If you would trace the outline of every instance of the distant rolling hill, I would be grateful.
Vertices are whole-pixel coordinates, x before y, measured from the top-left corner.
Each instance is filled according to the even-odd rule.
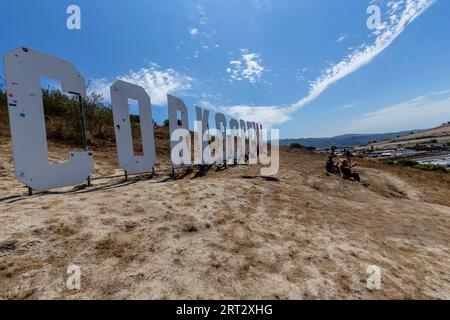
[[[392,139],[392,142],[400,142],[404,141],[422,139],[433,138],[437,138],[450,137],[450,122],[447,124],[445,124],[438,127],[426,130],[422,130],[421,132],[411,135],[406,136],[396,137]]]
[[[408,130],[410,131],[405,131],[389,133],[375,134],[349,134],[328,138],[308,138],[290,139],[286,139],[280,140],[280,146],[288,146],[293,143],[298,143],[303,146],[310,147],[317,147],[315,148],[335,146],[340,147],[350,147],[355,146],[366,145],[370,142],[390,140],[395,138],[407,136],[413,134],[419,133],[425,130]]]

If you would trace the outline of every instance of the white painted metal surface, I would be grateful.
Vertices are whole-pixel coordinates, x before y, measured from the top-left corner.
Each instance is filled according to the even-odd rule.
[[[217,157],[218,161],[222,162],[227,159],[227,154],[226,150],[227,142],[227,131],[228,133],[227,125],[227,121],[225,115],[221,113],[216,113],[215,118],[216,130],[217,132],[221,132],[222,136],[222,137],[223,152],[221,154],[219,149],[219,157]]]
[[[168,95],[168,105],[169,121],[170,141],[171,153],[175,150],[180,150],[181,156],[184,160],[182,165],[174,162],[172,157],[172,167],[175,168],[190,166],[192,165],[191,154],[191,146],[190,141],[189,128],[188,111],[186,106],[182,100],[175,97],[171,95]],[[184,129],[185,133],[174,135],[174,132],[178,129]],[[181,114],[180,115],[180,119],[178,119],[177,113]],[[182,120],[180,124],[178,120]]]
[[[4,59],[5,72],[8,94],[8,104],[16,179],[39,191],[79,184],[89,177],[93,170],[93,158],[91,152],[71,152],[67,163],[49,163],[44,111],[40,81],[41,77],[45,77],[60,80],[63,92],[74,93],[85,96],[86,90],[84,77],[76,70],[72,64],[64,60],[44,54],[29,48],[22,47],[5,54]]]
[[[246,124],[244,120],[241,120],[239,121],[240,125],[240,159],[238,160],[240,164],[245,164],[246,152],[247,154],[246,147],[247,143],[246,142],[246,137],[247,133]]]
[[[256,137],[256,126],[255,122],[253,122],[247,121],[247,125],[248,145],[248,154],[249,164],[255,164],[257,163],[256,144],[257,144]]]
[[[259,139],[258,140],[258,145],[260,153],[261,153],[263,148],[264,142],[263,132],[263,128],[262,124],[258,124],[259,128],[258,135]]]
[[[86,92],[84,77],[67,61],[41,53],[32,49],[21,47],[4,55],[5,73],[8,92],[8,103],[16,178],[31,188],[41,191],[78,184],[84,181],[93,172],[93,158],[91,152],[73,152],[69,154],[69,160],[65,163],[49,163],[44,111],[40,84],[41,76],[61,81],[63,92],[84,96]],[[155,163],[155,150],[151,104],[150,98],[142,87],[122,81],[118,81],[110,87],[112,102],[119,163],[123,169],[132,174],[152,171]],[[212,159],[211,154],[215,154],[214,161],[221,162],[228,159],[230,164],[237,159],[239,163],[245,163],[246,152],[249,157],[249,164],[257,164],[257,148],[264,153],[263,144],[262,125],[254,122],[232,119],[229,124],[224,114],[218,112],[215,116],[215,130],[222,133],[222,140],[213,145],[203,138],[208,131],[209,111],[196,107],[196,124],[199,134],[196,139],[201,148],[200,163],[206,163],[205,150],[210,153],[209,164]],[[171,139],[172,164],[174,168],[192,165],[191,152],[191,136],[189,130],[188,110],[183,101],[168,94],[169,127]],[[135,156],[133,145],[130,119],[128,109],[128,99],[138,100],[141,128],[141,137],[144,156]],[[174,152],[178,157],[178,162],[174,163]],[[248,152],[246,148],[246,138],[248,138]]]
[[[254,123],[255,129],[256,140],[256,144],[257,156],[259,156],[261,141],[261,136],[260,125],[258,123]]]
[[[197,143],[196,143],[198,150],[195,151],[198,153],[199,160],[199,164],[210,163],[210,159],[204,159],[205,155],[203,153],[207,146],[208,146],[208,142],[205,138],[208,131],[209,110],[200,108],[201,107],[196,106],[195,111],[196,109],[196,135]]]
[[[119,80],[110,87],[117,149],[117,153],[120,166],[126,171],[131,174],[143,173],[152,171],[155,163],[155,150],[151,102],[150,98],[144,89],[140,86]],[[143,151],[143,156],[135,156],[129,112],[128,107],[128,99],[138,100],[140,123],[140,128]]]
[[[234,119],[230,119],[229,130],[229,135],[228,133],[229,139],[227,145],[227,163],[232,164],[239,159],[240,155],[240,139],[239,135],[240,133],[238,120]]]

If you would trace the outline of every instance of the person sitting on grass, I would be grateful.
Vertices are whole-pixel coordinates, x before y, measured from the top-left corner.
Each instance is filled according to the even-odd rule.
[[[329,157],[326,163],[326,169],[328,173],[333,174],[335,173],[335,167],[333,159],[333,156],[329,156]]]
[[[333,156],[329,156],[329,157],[326,163],[326,169],[328,174],[336,174],[341,175],[340,168],[341,161],[340,163],[339,161],[336,165],[333,160]]]
[[[352,164],[350,165],[348,161],[349,160],[343,159],[340,166],[340,170],[342,174],[344,179],[352,179],[352,178],[356,181],[360,181],[360,177],[358,173],[351,169],[357,165],[357,163]]]

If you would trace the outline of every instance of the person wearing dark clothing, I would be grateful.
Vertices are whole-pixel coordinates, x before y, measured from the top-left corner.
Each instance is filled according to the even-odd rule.
[[[326,168],[327,172],[333,174],[335,169],[334,160],[333,162],[333,157],[331,156],[329,156],[328,161],[326,163]]]
[[[333,157],[334,157],[336,152],[336,148],[333,146],[331,147],[331,151],[330,155]]]
[[[349,164],[351,165],[352,164],[352,160],[353,156],[350,150],[347,149],[345,152],[345,155]]]
[[[352,170],[353,167],[357,165],[357,163],[350,165],[348,161],[347,160],[343,160],[341,165],[340,168],[342,174],[344,179],[350,179],[352,178],[356,181],[360,181],[360,177],[358,173]]]

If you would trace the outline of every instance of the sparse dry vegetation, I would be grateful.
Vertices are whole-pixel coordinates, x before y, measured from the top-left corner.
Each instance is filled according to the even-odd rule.
[[[196,176],[195,170],[180,172],[178,178],[171,178],[164,171],[168,166],[168,128],[155,128],[158,162],[155,177],[138,176],[125,183],[121,178],[95,180],[92,188],[78,189],[68,188],[27,198],[24,189],[14,178],[10,139],[5,131],[5,108],[1,106],[0,166],[0,299],[86,298],[107,299],[229,298],[294,299],[339,298],[362,299],[450,299],[450,237],[450,175],[442,172],[422,171],[414,168],[386,165],[370,160],[358,160],[362,183],[357,183],[324,173],[325,157],[309,151],[287,148],[281,149],[281,167],[276,179],[262,179],[258,166],[236,166],[223,171],[209,171],[203,177]],[[113,140],[95,138],[95,177],[113,175],[121,172],[116,162]],[[65,283],[67,266],[77,264],[82,269],[82,289],[78,291],[67,290]],[[367,265],[378,265],[382,271],[382,290],[370,290],[366,288]],[[60,143],[57,137],[51,135],[50,144],[54,151],[53,159],[65,159],[72,146]],[[52,118],[75,116],[75,104],[73,113],[48,115]],[[105,123],[112,120],[108,110],[104,110]],[[91,137],[102,130],[89,129]],[[79,142],[73,133],[74,145]]]

